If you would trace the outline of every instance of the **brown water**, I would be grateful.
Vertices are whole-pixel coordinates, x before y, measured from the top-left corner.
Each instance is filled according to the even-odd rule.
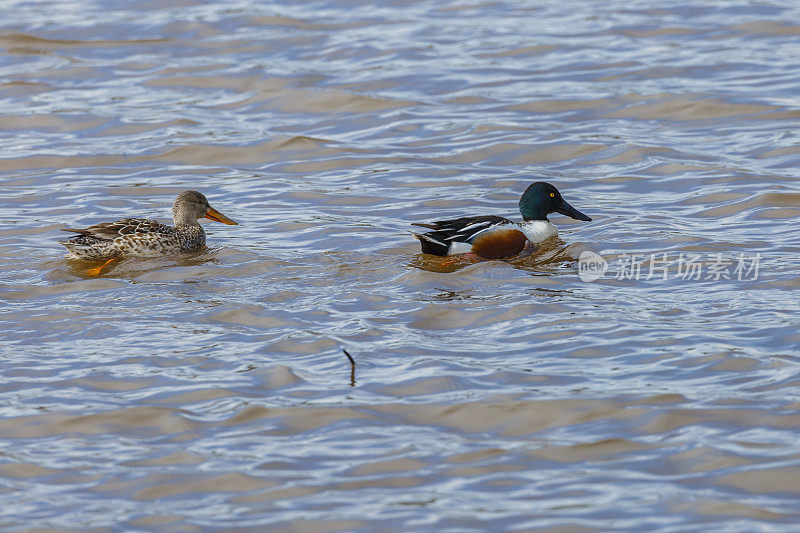
[[[306,2],[302,3],[25,1],[3,3],[0,25],[0,351],[0,529],[177,530],[227,529],[332,530],[785,531],[800,518],[800,316],[797,228],[800,217],[800,6],[795,2],[602,2]],[[544,178],[556,184],[569,202],[595,219],[590,224],[555,216],[562,238],[523,263],[445,264],[420,256],[409,223],[472,213],[519,217],[515,204],[528,182]],[[210,248],[199,256],[123,262],[95,280],[84,275],[86,264],[64,258],[58,228],[135,216],[166,218],[176,193],[198,188],[240,227],[207,224]],[[697,254],[706,268],[717,258],[760,257],[758,276],[682,279],[676,261]],[[588,248],[610,261],[604,279],[581,282],[575,257]],[[670,268],[648,279],[650,254],[667,254]],[[623,275],[632,253],[641,264],[641,276]],[[354,385],[343,347],[357,361]]]

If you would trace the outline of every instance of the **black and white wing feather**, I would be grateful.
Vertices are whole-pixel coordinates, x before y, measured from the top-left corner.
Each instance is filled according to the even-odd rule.
[[[514,225],[514,221],[495,215],[464,217],[450,220],[438,221],[431,223],[414,223],[413,225],[433,230],[422,234],[413,233],[421,241],[422,252],[442,256],[452,253],[452,248],[454,243],[470,244],[477,235],[491,228],[504,225]]]

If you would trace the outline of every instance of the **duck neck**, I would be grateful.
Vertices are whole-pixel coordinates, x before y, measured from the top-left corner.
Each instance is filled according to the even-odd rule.
[[[558,235],[558,230],[555,225],[546,220],[527,220],[519,224],[520,228],[530,241],[535,244],[541,242]]]
[[[549,222],[547,217],[548,213],[541,211],[542,212],[534,211],[526,211],[522,213],[524,223],[525,222],[533,222],[538,221]]]
[[[181,210],[173,210],[173,219],[175,227],[201,227],[196,217],[185,211]]]

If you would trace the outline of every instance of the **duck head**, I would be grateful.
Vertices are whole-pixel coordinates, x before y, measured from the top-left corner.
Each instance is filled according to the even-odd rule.
[[[183,224],[196,225],[199,218],[206,218],[218,222],[231,225],[238,225],[238,223],[219,212],[211,206],[205,196],[197,191],[188,190],[179,194],[172,207],[173,218],[176,224]]]
[[[547,220],[547,215],[556,212],[570,217],[574,219],[585,221],[591,221],[591,218],[577,210],[565,201],[555,186],[545,182],[535,182],[528,187],[520,198],[519,207],[522,216],[525,221],[534,220]]]

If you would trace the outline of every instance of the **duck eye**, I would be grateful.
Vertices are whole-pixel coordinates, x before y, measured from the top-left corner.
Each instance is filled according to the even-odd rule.
[[[556,194],[551,192],[550,195],[551,198],[554,198],[555,195]]]

